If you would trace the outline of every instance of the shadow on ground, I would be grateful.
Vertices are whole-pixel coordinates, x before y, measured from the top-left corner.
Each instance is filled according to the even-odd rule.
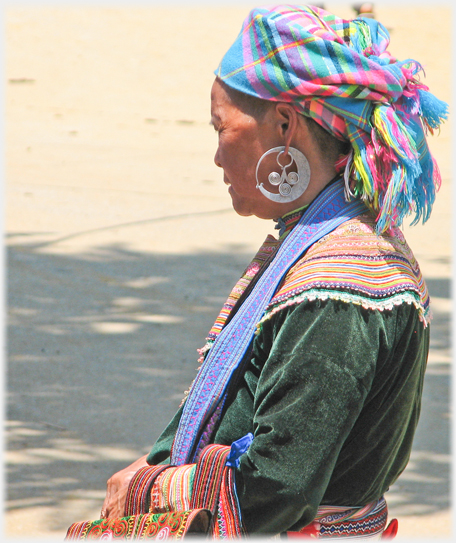
[[[175,411],[195,374],[198,347],[203,345],[205,337],[229,291],[250,258],[243,246],[226,247],[226,252],[172,255],[136,253],[117,245],[105,246],[84,255],[63,256],[42,253],[31,244],[10,245],[8,252],[8,341],[9,361],[7,369],[7,511],[38,507],[51,507],[54,512],[48,520],[50,530],[63,531],[72,522],[86,518],[101,507],[106,480],[113,473],[147,452]],[[449,363],[431,364],[425,382],[423,412],[410,465],[391,492],[395,505],[404,513],[430,513],[449,507]],[[436,311],[431,345],[435,353],[449,350],[449,314]],[[431,293],[441,298],[450,296],[448,281],[433,279],[428,282]]]

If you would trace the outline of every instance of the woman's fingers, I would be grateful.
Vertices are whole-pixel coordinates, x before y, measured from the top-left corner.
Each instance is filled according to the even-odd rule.
[[[106,496],[101,509],[100,518],[114,518],[123,516],[129,483],[134,475],[140,468],[148,465],[146,461],[147,455],[145,455],[131,464],[131,465],[116,473],[107,481],[107,487]]]
[[[108,512],[111,508],[111,501],[113,493],[112,490],[112,485],[111,487],[109,480],[107,484],[107,489],[106,496],[101,509],[100,518],[107,518],[108,516]]]
[[[125,505],[129,484],[136,471],[132,471],[127,474],[123,474],[124,476],[121,481],[116,484],[111,486],[111,491],[106,498],[102,508],[102,513],[104,513],[104,518],[116,518],[124,516]]]

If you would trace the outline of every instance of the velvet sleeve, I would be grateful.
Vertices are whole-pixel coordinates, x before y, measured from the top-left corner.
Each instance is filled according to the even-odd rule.
[[[389,315],[391,322],[385,325],[385,315],[378,311],[367,311],[353,304],[316,302],[299,304],[281,311],[263,323],[260,334],[254,343],[252,364],[261,366],[254,399],[254,439],[247,453],[243,455],[236,473],[236,486],[244,523],[248,533],[278,533],[306,525],[313,519],[330,479],[340,451],[362,409],[375,375],[377,359],[390,351],[388,328],[395,329],[393,312]]]
[[[177,412],[157,440],[153,446],[147,457],[147,461],[149,465],[166,464],[170,463],[170,459],[171,449],[175,434],[177,430],[183,409],[183,405],[181,405]]]

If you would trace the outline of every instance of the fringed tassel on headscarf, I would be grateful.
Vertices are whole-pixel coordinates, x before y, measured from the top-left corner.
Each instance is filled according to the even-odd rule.
[[[441,175],[437,163],[427,150],[420,158],[422,173],[418,181],[420,181],[415,183],[413,196],[415,216],[411,223],[412,226],[416,224],[421,220],[423,224],[429,219],[435,199],[436,193],[439,189],[441,185]]]
[[[438,127],[447,114],[447,105],[423,90],[419,89],[419,96],[409,96],[407,103],[397,107],[390,104],[378,104],[374,109],[371,119],[372,128],[370,141],[353,146],[353,165],[350,170],[352,181],[350,195],[361,195],[365,202],[377,215],[377,233],[387,231],[393,225],[401,225],[406,215],[414,214],[413,225],[421,219],[424,223],[429,217],[435,198],[435,192],[440,186],[441,180],[438,168],[431,156],[424,139],[418,135],[423,133],[418,115],[404,115],[401,109],[418,110],[432,129]],[[350,165],[347,163],[346,176]],[[421,101],[423,95],[426,99]]]
[[[360,197],[376,215],[377,233],[382,233],[394,225],[402,225],[404,218],[411,214],[413,218],[411,225],[427,221],[430,216],[436,193],[442,183],[438,167],[431,155],[424,134],[434,132],[448,116],[448,105],[431,94],[427,86],[421,83],[416,74],[424,69],[417,61],[408,60],[400,64],[407,83],[401,96],[390,103],[375,103],[370,115],[371,131],[363,134],[354,130],[349,131],[355,137],[349,137],[353,150],[346,156],[344,161],[340,160],[336,163],[336,168],[343,164],[345,168],[344,175],[346,198]]]
[[[420,112],[426,127],[430,128],[432,133],[433,129],[439,128],[441,123],[448,118],[449,111],[448,104],[438,99],[431,93],[423,89],[418,89],[420,105]]]

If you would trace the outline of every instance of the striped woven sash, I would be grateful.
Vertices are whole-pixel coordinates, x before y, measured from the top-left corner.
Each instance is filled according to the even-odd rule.
[[[352,507],[322,506],[318,508],[316,517],[312,522],[301,530],[296,532],[287,532],[288,538],[301,538],[305,537],[318,538],[342,538],[347,541],[356,538],[371,539],[392,538],[396,535],[397,529],[397,520],[393,519],[387,529],[386,527],[388,512],[388,508],[385,500],[382,496],[378,501],[373,502],[362,507]]]
[[[367,210],[360,200],[345,202],[343,180],[331,184],[313,201],[296,226],[285,239],[279,248],[274,259],[255,285],[249,295],[230,322],[222,329],[211,348],[194,381],[187,397],[171,451],[171,464],[181,465],[192,461],[198,438],[206,421],[215,410],[226,388],[233,373],[240,363],[254,335],[256,327],[282,279],[289,269],[312,244],[344,222]]]

